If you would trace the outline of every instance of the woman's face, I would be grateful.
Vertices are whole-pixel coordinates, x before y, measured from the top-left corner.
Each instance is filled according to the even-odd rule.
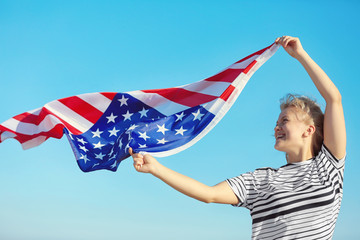
[[[288,153],[292,152],[297,153],[304,145],[304,133],[306,132],[307,126],[303,120],[300,120],[302,112],[298,109],[294,107],[288,107],[281,112],[277,121],[275,129],[275,138],[276,140],[275,145],[275,149]]]

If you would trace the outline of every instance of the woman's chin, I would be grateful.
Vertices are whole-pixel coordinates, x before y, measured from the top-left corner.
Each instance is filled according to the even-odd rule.
[[[280,145],[281,144],[275,143],[274,147],[276,150],[284,152],[284,148]]]

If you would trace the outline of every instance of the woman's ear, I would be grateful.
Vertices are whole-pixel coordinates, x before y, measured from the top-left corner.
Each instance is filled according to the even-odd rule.
[[[317,128],[313,125],[308,125],[305,132],[304,133],[304,137],[309,137],[310,135],[310,137],[315,133],[316,129]]]

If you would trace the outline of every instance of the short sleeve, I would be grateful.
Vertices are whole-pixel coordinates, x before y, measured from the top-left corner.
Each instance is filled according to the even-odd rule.
[[[329,150],[324,144],[323,144],[320,151],[318,155],[318,158],[323,159],[327,159],[335,168],[339,169],[344,168],[345,160],[346,156],[345,156],[341,159],[337,159]]]
[[[246,173],[239,176],[232,178],[226,180],[229,185],[234,193],[237,197],[239,201],[238,205],[237,203],[232,206],[239,207],[244,207],[250,209],[251,209],[251,207],[248,203],[249,192],[250,192],[253,187],[254,189],[253,178],[253,174],[249,173]]]

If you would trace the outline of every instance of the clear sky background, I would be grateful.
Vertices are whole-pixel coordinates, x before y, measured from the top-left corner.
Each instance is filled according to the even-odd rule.
[[[299,37],[305,49],[330,77],[342,92],[348,138],[343,201],[335,230],[334,239],[360,239],[359,217],[360,209],[359,149],[357,139],[360,133],[359,78],[360,1],[354,1],[164,1],[30,1],[0,0],[0,59],[1,107],[0,122],[20,113],[40,107],[53,100],[83,93],[107,91],[113,92],[172,87],[197,81],[209,77],[236,61],[271,44],[278,36],[287,35]],[[150,175],[138,173],[133,169],[131,159],[124,160],[116,173],[105,171],[83,173],[78,167],[67,139],[51,139],[38,147],[24,151],[16,141],[10,140],[0,143],[0,239],[16,240],[105,239],[251,239],[251,219],[248,210],[225,205],[205,204],[182,195]],[[280,167],[286,163],[284,154],[274,150],[273,129],[279,113],[279,99],[287,93],[305,94],[315,98],[324,106],[324,102],[301,65],[281,48],[271,59],[256,72],[226,116],[209,134],[192,147],[174,156],[159,159],[164,165],[211,186],[226,179],[260,167]]]

